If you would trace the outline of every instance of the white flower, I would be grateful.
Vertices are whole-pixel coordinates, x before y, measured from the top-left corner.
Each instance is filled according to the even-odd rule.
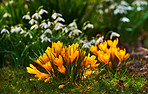
[[[47,41],[46,42],[48,41],[51,42],[51,40],[47,37],[46,37],[43,39],[42,40],[41,42]]]
[[[132,5],[140,6],[144,5],[148,5],[148,1],[147,3],[145,0],[137,0],[133,2]]]
[[[22,28],[17,26],[15,27],[11,26],[11,33],[17,32],[15,33],[17,33],[22,30]]]
[[[48,21],[48,27],[50,27],[53,23],[53,22]]]
[[[15,31],[15,29],[12,25],[11,27],[11,33],[14,33]]]
[[[108,13],[109,11],[107,7],[105,10],[105,13]]]
[[[99,37],[95,44],[96,45],[103,42],[103,40],[104,36],[100,37]]]
[[[13,4],[15,2],[12,0],[8,2],[10,3],[8,4]]]
[[[63,28],[64,25],[60,23],[57,23],[54,28],[56,29],[54,30],[59,30]]]
[[[121,5],[129,6],[127,5],[129,4],[125,1],[121,1]]]
[[[45,36],[45,34],[42,34],[40,37],[42,40]]]
[[[59,13],[54,13],[54,15],[53,13],[51,17],[54,19],[55,19],[59,16],[63,16]]]
[[[115,8],[114,13],[115,15],[120,14],[127,14],[126,6],[118,5],[116,9]]]
[[[82,40],[80,40],[79,43],[84,43],[84,41]]]
[[[12,16],[8,13],[5,13],[3,16],[3,18],[11,17]]]
[[[63,34],[64,32],[67,33],[68,32],[68,28],[66,27],[65,26],[62,30]]]
[[[1,34],[5,32],[7,32],[9,35],[9,31],[5,28],[4,27],[1,31]]]
[[[74,35],[80,35],[78,34],[83,32],[77,29],[76,29],[72,31],[71,31],[68,36],[71,38],[73,34]]]
[[[111,4],[109,7],[109,9],[114,9],[117,5],[117,3],[113,3],[115,4]]]
[[[46,28],[44,29],[48,28],[48,24],[44,22],[45,23],[41,23],[40,26],[42,28]]]
[[[72,27],[77,28],[77,25],[75,21],[73,21],[73,22],[68,25],[68,26]]]
[[[65,22],[65,20],[63,18],[59,17],[55,20],[55,24],[56,23],[60,21]]]
[[[32,15],[32,18],[40,19],[38,18],[42,19],[41,15],[38,13],[36,13]]]
[[[71,38],[72,36],[72,32],[70,32],[68,36]]]
[[[32,30],[33,29],[38,29],[38,25],[37,24],[33,25],[30,29]]]
[[[143,10],[143,7],[138,6],[137,9],[137,11],[139,11]]]
[[[21,34],[26,33],[26,31],[22,29],[20,33]]]
[[[95,39],[93,39],[89,42],[92,44],[94,44],[96,42]]]
[[[120,19],[122,20],[120,21],[125,22],[130,22],[130,19],[126,17],[124,17]]]
[[[87,28],[94,28],[93,24],[87,24],[84,28],[85,31]]]
[[[89,43],[84,43],[82,47],[83,48],[87,48],[91,47],[91,43],[87,42]]]
[[[43,9],[42,9],[39,11],[39,15],[41,15],[45,13],[48,14],[48,11],[47,11]]]
[[[120,14],[127,14],[127,11],[133,10],[134,9],[130,6],[120,5],[118,5],[116,9],[115,8],[114,13],[115,15]]]
[[[97,10],[98,13],[102,15],[104,13],[102,9]]]
[[[30,15],[25,15],[21,18],[28,20],[32,19],[31,18]]]
[[[28,34],[31,39],[33,38],[30,32],[27,32],[24,36],[26,37]]]
[[[15,28],[16,32],[18,32],[22,30],[22,28],[21,27],[17,27]]]
[[[118,33],[114,32],[112,32],[110,36],[111,41],[113,37],[120,37],[120,35]]]
[[[72,31],[74,34],[75,36],[75,34],[80,35],[78,34],[83,32],[77,29],[76,29]]]
[[[29,24],[33,25],[34,23],[37,24],[37,21],[33,19],[32,18],[29,22]]]
[[[50,33],[52,36],[52,31],[49,29],[47,29],[47,31],[46,29],[44,33]]]

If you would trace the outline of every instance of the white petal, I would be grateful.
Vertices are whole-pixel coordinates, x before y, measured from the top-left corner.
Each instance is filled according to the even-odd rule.
[[[46,23],[41,23],[40,26],[42,28],[46,28],[44,29],[48,28],[48,24]]]
[[[37,13],[36,13],[32,15],[32,18],[40,19],[38,18],[42,19],[41,15]]]
[[[115,32],[112,32],[112,34],[110,36],[111,41],[114,36],[119,37],[121,36],[117,33]]]
[[[1,31],[1,34],[5,32],[7,32],[9,35],[9,31],[7,29],[3,28]]]
[[[126,17],[124,17],[120,19],[122,20],[120,21],[125,22],[130,22],[130,19]]]
[[[74,21],[68,25],[71,27],[77,28],[77,25],[75,21]]]
[[[65,22],[65,20],[63,18],[59,17],[55,20],[55,24],[56,23],[60,21]]]
[[[25,15],[21,18],[28,20],[32,19],[31,18],[30,15]]]
[[[59,16],[63,16],[59,13],[54,13],[53,15],[52,13],[52,18],[55,19]]]
[[[29,24],[33,25],[34,23],[37,24],[37,21],[33,19],[32,18],[29,22]]]
[[[84,28],[85,31],[87,28],[94,28],[93,24],[87,24]]]
[[[45,34],[42,34],[40,37],[42,40],[45,36]]]
[[[64,25],[60,23],[57,23],[54,28],[56,29],[54,30],[59,30],[63,28]]]
[[[33,30],[31,29],[37,29],[38,27],[38,25],[36,24],[34,25],[29,29]]]
[[[45,13],[48,14],[48,11],[47,11],[43,9],[42,9],[39,11],[39,15],[41,15]]]
[[[47,37],[44,38],[44,40],[43,38],[41,42],[47,41],[51,42],[51,40]]]
[[[47,29],[47,31],[46,29],[44,33],[50,33],[52,36],[52,31],[49,29]]]
[[[53,23],[53,22],[48,21],[48,27],[50,27]]]
[[[103,42],[103,40],[104,36],[100,37],[99,37],[95,44],[96,45]]]
[[[3,18],[11,17],[12,16],[8,13],[5,13],[3,16]]]

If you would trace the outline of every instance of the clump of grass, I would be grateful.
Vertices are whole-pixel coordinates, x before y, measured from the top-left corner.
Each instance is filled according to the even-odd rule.
[[[62,89],[58,89],[59,84],[53,83],[44,83],[44,82],[40,80],[34,79],[33,75],[31,75],[27,73],[25,68],[24,67],[14,68],[4,67],[6,68],[0,69],[1,76],[0,79],[0,93],[6,94],[11,93],[122,93],[141,93],[145,94],[148,92],[147,89],[147,82],[146,78],[139,77],[135,78],[131,76],[125,76],[117,75],[116,77],[103,75],[102,76],[98,75],[98,78],[90,77],[88,77],[84,80],[83,81],[76,84],[71,84],[67,85],[63,88]]]

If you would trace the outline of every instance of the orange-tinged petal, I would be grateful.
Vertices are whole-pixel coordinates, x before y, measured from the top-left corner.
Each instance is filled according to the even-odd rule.
[[[112,67],[112,62],[110,62],[108,64],[111,71]]]
[[[116,47],[118,43],[118,37],[117,39],[113,41],[109,40],[107,42],[110,47]]]
[[[59,55],[59,58],[55,58],[54,61],[54,65],[59,66],[63,64],[63,60],[61,55]]]
[[[39,72],[29,67],[28,67],[26,68],[28,73],[33,74],[37,74]]]
[[[102,43],[101,43],[98,45],[99,49],[105,52],[106,52],[108,48],[107,47],[107,42],[106,41]]]
[[[71,64],[75,59],[75,58],[79,56],[79,51],[75,51],[73,54],[73,50],[70,51],[72,52],[71,55],[69,57],[71,61]]]
[[[124,60],[128,59],[130,56],[131,55],[127,53],[124,58]]]
[[[46,79],[45,78],[44,82],[49,82],[50,84],[49,80],[52,79],[50,77]]]
[[[64,85],[59,85],[59,87],[57,88],[61,89],[66,86]]]
[[[31,66],[26,68],[28,73],[33,74],[37,74],[41,72],[35,68],[37,67],[35,67],[31,64],[29,65]],[[30,67],[31,67],[31,68],[30,69]]]
[[[95,45],[96,46],[92,45],[90,48],[90,50],[93,54],[97,56],[98,55],[97,52],[97,46]]]
[[[110,54],[108,53],[101,53],[99,54],[98,55],[98,60],[102,63],[108,64],[108,63],[110,60]]]
[[[118,58],[120,62],[121,62],[127,59],[127,57],[128,59],[130,55],[128,54],[126,54],[126,50],[124,49],[125,50],[120,50],[115,52],[116,57]]]
[[[62,65],[60,66],[58,66],[58,71],[62,73],[63,74],[65,74],[65,70],[66,70],[64,66]]]

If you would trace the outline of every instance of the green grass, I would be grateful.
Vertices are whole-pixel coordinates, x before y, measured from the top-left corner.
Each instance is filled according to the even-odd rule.
[[[32,93],[31,94],[37,93],[37,94],[41,93],[45,94],[60,93],[102,93],[100,94],[105,93],[103,94],[110,93],[121,93],[125,94],[130,93],[135,94],[139,93],[146,94],[148,89],[148,85],[147,82],[146,77],[142,77],[138,76],[139,77],[135,78],[131,76],[122,76],[118,75],[113,77],[112,75],[102,74],[96,76],[92,76],[88,77],[84,80],[78,83],[76,84],[78,85],[73,84],[69,84],[67,85],[62,89],[60,89],[58,88],[59,84],[57,83],[46,83],[40,80],[38,80],[31,75],[27,73],[25,68],[21,67],[17,68],[13,68],[5,67],[1,69],[0,70],[0,93],[6,94],[10,93],[14,94],[18,93],[22,94],[23,93],[28,94]],[[31,79],[35,79],[33,81],[29,80]]]

